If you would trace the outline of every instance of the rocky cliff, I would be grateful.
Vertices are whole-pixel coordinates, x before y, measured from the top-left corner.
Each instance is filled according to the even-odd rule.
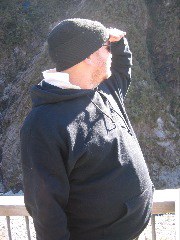
[[[139,0],[135,1],[129,0],[56,0],[49,1],[45,0],[0,0],[0,18],[1,22],[0,31],[0,112],[0,191],[11,190],[16,191],[22,189],[22,176],[20,160],[19,133],[23,120],[31,108],[29,90],[31,86],[38,83],[42,78],[41,72],[54,66],[48,58],[46,40],[47,34],[56,23],[66,18],[79,17],[100,21],[108,27],[115,27],[126,31],[133,55],[133,81],[126,100],[126,107],[133,126],[137,135],[148,165],[152,179],[156,188],[169,188],[180,187],[180,156],[179,151],[180,147],[179,134],[179,72],[178,68],[179,62],[179,20],[178,16],[179,10],[178,0]]]

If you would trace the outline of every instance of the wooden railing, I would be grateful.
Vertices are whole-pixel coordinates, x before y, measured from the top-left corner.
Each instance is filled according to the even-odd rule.
[[[176,240],[180,240],[180,189],[170,189],[166,190],[156,190],[154,196],[153,204],[153,208],[151,220],[152,230],[152,240],[156,240],[155,215],[158,214],[175,213],[176,236]],[[0,196],[0,216],[4,216],[6,217],[7,225],[9,240],[13,240],[11,230],[11,224],[10,217],[13,216],[24,216],[25,218],[26,224],[27,240],[31,240],[31,237],[29,223],[29,215],[24,205],[24,197],[22,196]]]
[[[180,189],[167,189],[165,190],[155,190],[153,202],[153,207],[151,220],[152,230],[152,240],[156,240],[156,239],[155,218],[156,214],[162,214],[171,213],[175,213],[175,218],[176,236],[176,240],[180,240]]]
[[[10,217],[15,216],[24,216],[25,218],[26,225],[27,239],[30,240],[31,240],[30,228],[29,223],[29,215],[25,207],[24,202],[24,196],[0,196],[0,216],[5,216],[6,218],[8,233],[9,240],[13,240],[11,230],[11,224]]]

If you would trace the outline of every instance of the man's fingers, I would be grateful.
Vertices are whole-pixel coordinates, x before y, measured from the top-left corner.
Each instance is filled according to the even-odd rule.
[[[122,31],[118,29],[108,29],[109,31],[109,41],[112,42],[118,41],[127,34],[125,33],[127,32]]]

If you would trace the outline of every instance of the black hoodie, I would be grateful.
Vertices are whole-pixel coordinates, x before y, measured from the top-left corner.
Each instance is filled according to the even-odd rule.
[[[139,145],[125,111],[123,100],[127,91],[130,81],[131,54],[126,39],[124,38],[112,45],[112,76],[93,90],[62,89],[42,81],[42,83],[32,88],[32,96],[33,108],[27,117],[21,130],[21,149],[23,169],[25,204],[29,213],[33,218],[38,240],[129,240],[135,238],[146,226],[150,217],[152,202],[152,185],[146,165]]]

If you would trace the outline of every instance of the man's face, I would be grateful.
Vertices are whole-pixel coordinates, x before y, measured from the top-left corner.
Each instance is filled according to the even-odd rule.
[[[92,78],[93,83],[95,83],[95,85],[99,85],[101,82],[105,80],[111,76],[111,71],[110,69],[111,65],[111,61],[112,55],[109,50],[109,47],[107,46],[103,46],[95,52],[93,58],[94,56],[94,64],[95,64],[93,73]],[[108,44],[107,42],[106,44]]]

